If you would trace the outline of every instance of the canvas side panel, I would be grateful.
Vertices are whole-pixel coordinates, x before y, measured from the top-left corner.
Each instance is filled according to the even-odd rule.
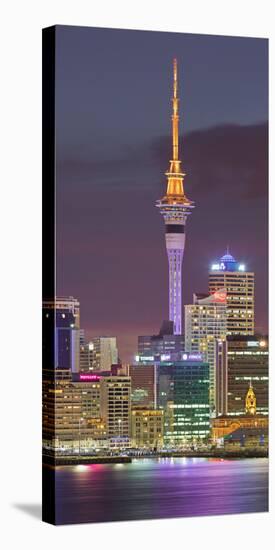
[[[55,267],[56,263],[55,230],[55,108],[55,62],[56,40],[56,27],[50,27],[42,30],[42,188],[42,278],[43,300],[55,301]],[[54,383],[55,315],[46,316],[42,308],[43,315],[42,326],[43,335],[42,370],[42,423],[43,441],[49,438],[54,430],[55,422],[55,409],[54,392],[52,401],[46,397],[49,388],[54,387]],[[55,473],[54,469],[44,465],[45,460],[43,458],[42,477],[42,520],[55,525]]]

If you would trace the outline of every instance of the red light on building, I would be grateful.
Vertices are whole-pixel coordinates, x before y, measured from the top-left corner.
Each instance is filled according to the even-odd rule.
[[[225,291],[217,291],[214,293],[214,297],[215,301],[225,303],[226,301],[227,295]]]

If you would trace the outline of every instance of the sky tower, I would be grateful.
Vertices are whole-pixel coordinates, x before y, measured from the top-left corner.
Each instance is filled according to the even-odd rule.
[[[169,267],[169,320],[174,322],[174,334],[182,334],[182,265],[185,243],[185,227],[187,216],[191,213],[191,209],[194,208],[193,202],[186,197],[183,184],[185,175],[181,169],[181,162],[179,159],[178,133],[179,114],[178,103],[179,105],[178,93],[177,60],[173,59],[173,94],[172,103],[173,107],[172,122],[173,157],[170,161],[170,167],[166,174],[168,180],[166,194],[162,199],[158,200],[156,204],[164,218],[166,232],[165,236]]]

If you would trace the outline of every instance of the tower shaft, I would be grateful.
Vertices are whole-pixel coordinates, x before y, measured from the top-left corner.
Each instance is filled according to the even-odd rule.
[[[173,321],[174,330],[174,334],[182,334],[182,265],[184,253],[185,241],[185,227],[187,216],[192,212],[193,204],[185,195],[183,182],[185,174],[181,170],[181,162],[179,158],[179,108],[177,60],[173,59],[173,92],[172,103],[173,107],[172,114],[172,147],[173,157],[170,161],[170,166],[166,174],[168,180],[166,195],[160,200],[156,204],[164,218],[166,229],[166,235],[165,237],[169,268],[169,320]]]

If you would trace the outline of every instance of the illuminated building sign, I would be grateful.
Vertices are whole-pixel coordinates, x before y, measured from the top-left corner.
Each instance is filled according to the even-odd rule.
[[[97,375],[89,374],[80,374],[79,376],[79,380],[82,381],[99,381],[101,377]]]
[[[213,294],[215,301],[225,303],[226,301],[227,296],[226,291],[222,290],[218,291],[217,291]]]
[[[182,358],[183,360],[194,361],[202,361],[202,354],[198,353],[183,353]]]
[[[226,264],[228,263],[223,262],[219,262],[221,263],[215,263],[211,265],[211,271],[239,271],[244,272],[246,268],[247,267],[243,264],[234,264],[236,265],[231,264],[230,266]]]
[[[162,362],[173,361],[177,361],[181,360],[188,361],[202,361],[203,359],[202,354],[200,353],[195,352],[191,353],[183,353],[179,352],[173,353],[173,352],[170,354],[162,354],[159,356],[136,356],[135,359],[137,363],[139,362],[143,363],[147,362],[151,362],[153,361],[157,363],[160,361]]]
[[[169,354],[164,354],[162,355],[161,356],[161,361],[167,361],[167,360],[169,361],[171,357],[171,355]]]

